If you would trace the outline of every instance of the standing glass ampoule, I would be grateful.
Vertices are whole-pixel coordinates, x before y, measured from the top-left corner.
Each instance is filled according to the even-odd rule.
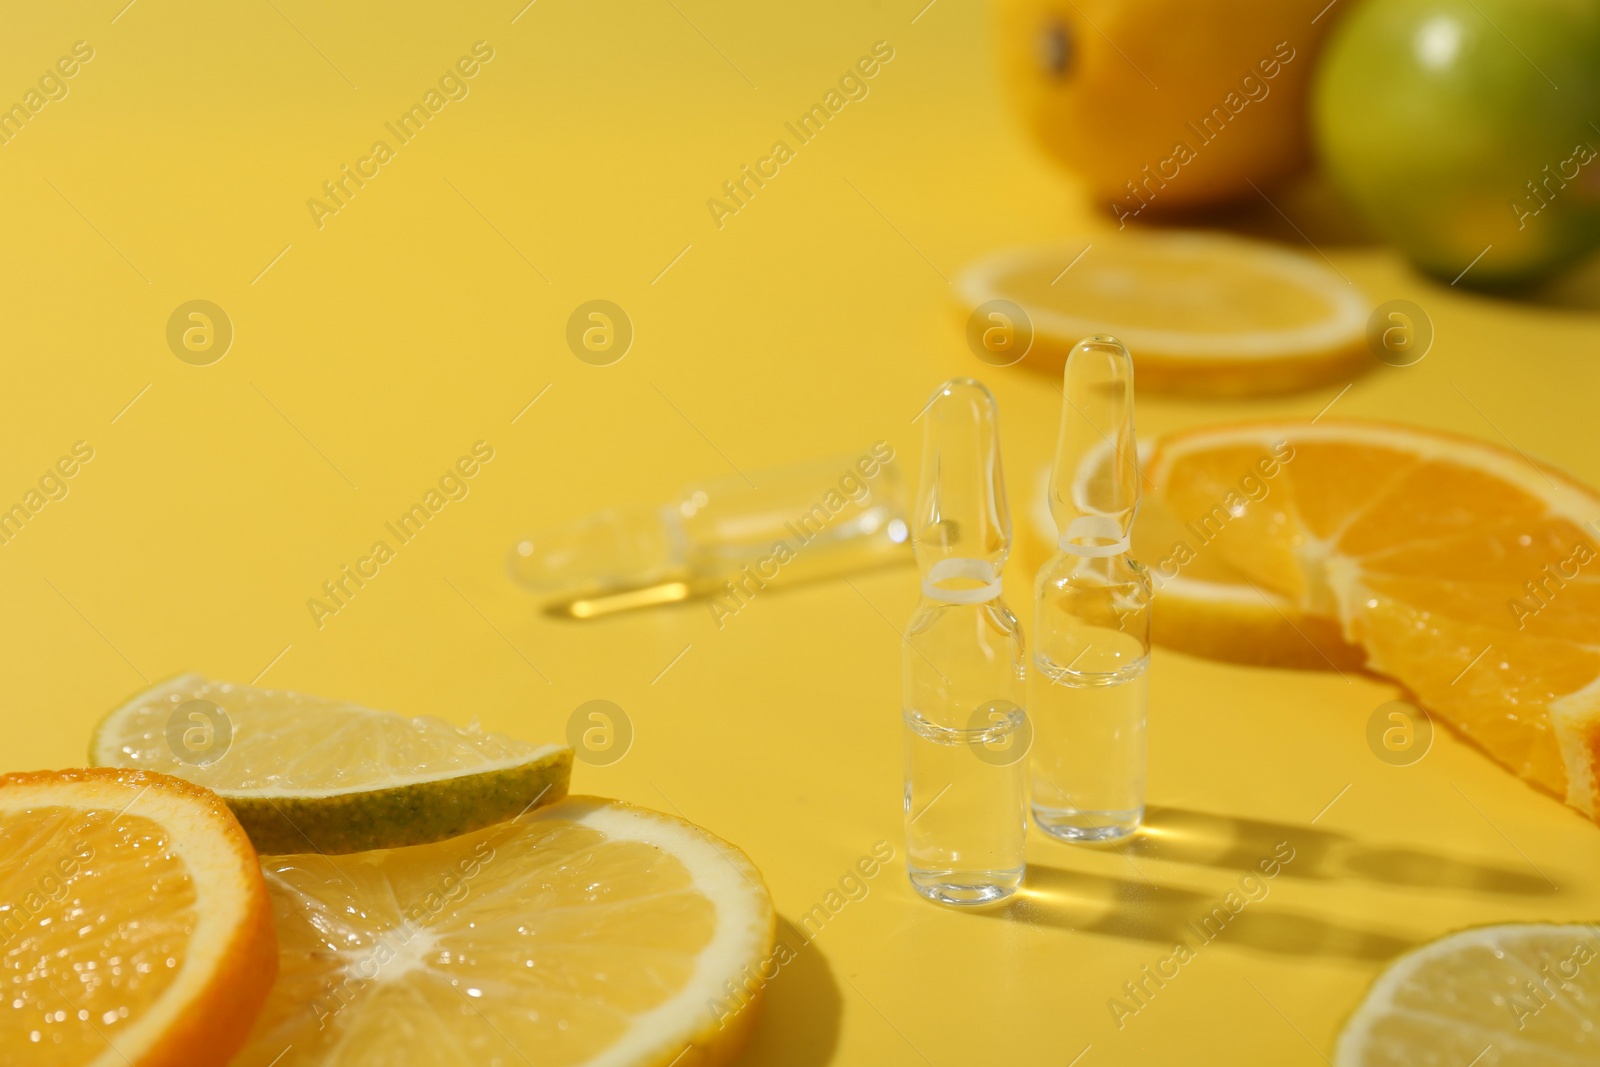
[[[981,904],[1009,897],[1021,883],[1025,865],[1027,719],[1024,711],[1026,662],[1019,622],[1002,601],[1000,574],[1010,547],[1011,529],[1004,487],[994,398],[980,382],[960,377],[941,385],[924,410],[924,448],[912,539],[922,579],[922,596],[902,644],[903,714],[906,727],[905,804],[908,873],[915,889],[926,898],[948,904]]]
[[[1041,568],[1035,583],[1034,667],[1029,704],[1035,734],[1032,751],[1032,812],[1038,827],[1068,841],[1114,840],[1132,833],[1143,819],[1146,781],[1146,724],[1152,587],[1146,570],[1128,557],[1130,533],[1141,495],[1135,436],[1133,366],[1127,349],[1113,338],[1096,336],[1079,342],[1069,356],[1065,371],[1062,418],[1049,490],[1050,508],[1060,534],[1057,554]]]

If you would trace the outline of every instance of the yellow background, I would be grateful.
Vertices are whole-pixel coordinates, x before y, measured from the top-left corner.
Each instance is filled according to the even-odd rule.
[[[96,55],[0,154],[5,344],[0,500],[10,505],[80,439],[96,456],[0,554],[7,770],[80,764],[95,719],[133,689],[181,670],[306,690],[554,741],[583,700],[612,699],[632,716],[637,741],[617,765],[576,769],[574,788],[679,812],[743,847],[765,873],[782,915],[797,922],[881,839],[901,850],[898,632],[917,598],[910,568],[765,595],[718,630],[703,603],[565,626],[540,617],[504,576],[504,551],[520,533],[616,502],[658,500],[684,482],[858,449],[881,437],[914,462],[918,407],[940,379],[975,372],[999,394],[1014,508],[1019,511],[1052,440],[1059,396],[1044,377],[976,362],[948,306],[947,278],[989,249],[1103,226],[1020,133],[996,86],[987,9],[965,0],[759,5],[663,0],[390,6],[109,0],[14,9],[0,21],[0,100],[19,99],[80,38]],[[1366,748],[1366,718],[1395,691],[1374,679],[1234,668],[1157,650],[1152,673],[1150,792],[1159,833],[1127,855],[1032,840],[1027,898],[1001,914],[942,910],[913,897],[895,862],[774,980],[752,1064],[1069,1064],[1215,1063],[1315,1064],[1386,957],[1451,929],[1501,920],[1594,918],[1600,909],[1600,833],[1448,735],[1415,767],[1387,767]],[[1435,349],[1415,368],[1374,367],[1332,412],[1416,421],[1515,445],[1597,482],[1595,315],[1582,307],[1499,302],[1418,279],[1382,248],[1327,244],[1321,250],[1374,299],[1414,299],[1437,327]],[[320,630],[305,603],[479,439],[496,451],[470,488]],[[1297,852],[1270,890],[1119,1031],[1106,1004],[1282,839]],[[855,101],[719,231],[704,204],[881,39],[896,53]],[[480,39],[496,50],[469,88],[319,230],[305,204]],[[1141,397],[1140,433],[1262,413],[1310,417],[1337,395],[1337,385],[1289,398],[1221,403]],[[581,364],[562,338],[568,313],[593,297],[617,301],[636,324],[632,352],[610,368]],[[199,297],[226,308],[237,334],[225,359],[200,368],[176,360],[163,339],[172,309]],[[1012,567],[1009,600],[1027,620],[1029,576]]]

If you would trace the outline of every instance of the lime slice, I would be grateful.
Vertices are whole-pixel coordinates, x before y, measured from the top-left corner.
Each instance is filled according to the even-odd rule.
[[[1479,1067],[1555,1067],[1600,1062],[1600,931],[1589,925],[1509,924],[1462,931],[1434,942],[1397,959],[1378,979],[1339,1036],[1334,1067],[1398,1067],[1421,1064],[1473,1064]]]
[[[279,978],[235,1067],[354,1067],[372,1064],[428,1064],[437,1067],[538,1064],[542,1067],[708,1067],[729,1062],[750,1035],[763,989],[795,951],[775,941],[775,911],[760,874],[741,851],[683,820],[616,802],[574,798],[453,840],[338,859],[314,854],[269,858],[263,864],[280,940]]]
[[[190,673],[159,683],[112,712],[98,727],[91,748],[92,764],[162,771],[212,789],[226,800],[260,852],[272,854],[309,851],[340,853],[437,841],[511,818],[530,807],[560,799],[567,791],[573,752],[564,746],[540,746],[427,717],[407,717],[343,701],[215,681]]]

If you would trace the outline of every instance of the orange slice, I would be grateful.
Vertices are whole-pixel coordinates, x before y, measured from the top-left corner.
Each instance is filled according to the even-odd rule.
[[[1288,391],[1347,377],[1373,362],[1364,337],[1372,304],[1338,273],[1304,256],[1267,243],[1206,233],[1124,233],[1094,234],[1058,244],[1000,251],[962,271],[954,287],[964,316],[992,301],[1010,301],[1026,311],[1033,333],[1023,364],[1059,377],[1072,346],[1084,336],[1113,334],[1133,352],[1140,389],[1211,395],[1242,395]]]
[[[0,775],[0,976],[5,997],[0,1012],[0,1060],[52,1067],[221,1067],[240,1048],[277,972],[277,951],[266,887],[250,842],[225,804],[209,791],[163,774],[126,770],[96,769]]]
[[[1593,817],[1597,811],[1595,767],[1600,737],[1600,493],[1553,469],[1479,440],[1402,425],[1329,421],[1318,424],[1269,422],[1199,428],[1160,440],[1146,472],[1168,508],[1205,536],[1193,548],[1216,557],[1306,613],[1338,620],[1345,639],[1363,648],[1369,667],[1396,680],[1507,768]]]

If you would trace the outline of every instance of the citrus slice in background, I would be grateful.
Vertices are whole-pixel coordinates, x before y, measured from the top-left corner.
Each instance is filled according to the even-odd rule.
[[[138,771],[98,769],[0,775],[0,1041],[4,1062],[52,1067],[220,1067],[239,1049],[273,982],[278,957],[267,891],[251,844],[221,798],[181,780]]]
[[[1320,423],[1264,422],[1197,428],[1161,439],[1146,470],[1155,493],[1189,528],[1193,553],[1214,556],[1306,613],[1337,620],[1346,640],[1364,649],[1369,667],[1390,677],[1510,770],[1592,816],[1596,814],[1595,764],[1600,736],[1600,495],[1561,472],[1482,441],[1415,427],[1329,420]]]
[[[723,1064],[739,1051],[754,1022],[762,986],[785,960],[774,956],[775,912],[760,874],[741,851],[682,820],[617,802],[578,797],[447,842],[333,858],[313,854],[271,858],[264,863],[281,944],[280,976],[237,1067],[349,1067],[368,1064],[424,1063],[437,1067],[504,1065],[654,1067]]]
[[[1288,598],[1261,587],[1215,553],[1188,553],[1179,548],[1197,540],[1159,497],[1151,494],[1142,501],[1132,531],[1130,556],[1149,570],[1154,591],[1151,638],[1159,645],[1201,657],[1255,666],[1326,670],[1358,670],[1365,664],[1365,653],[1343,640],[1337,620],[1303,611]],[[1049,467],[1040,472],[1021,533],[1020,558],[1028,574],[1035,574],[1056,552],[1058,532],[1048,507]],[[1141,465],[1148,462],[1152,446],[1143,441],[1139,449]],[[1088,468],[1109,451],[1089,459],[1079,481],[1087,479]]]
[[[1059,376],[1072,346],[1085,336],[1112,334],[1132,352],[1141,389],[1208,395],[1244,395],[1290,391],[1352,375],[1373,362],[1364,337],[1371,306],[1365,296],[1334,271],[1306,257],[1271,244],[1232,237],[1194,233],[1110,233],[1055,244],[999,251],[961,271],[954,288],[965,316],[991,301],[1009,301],[1027,311],[1034,336],[1023,364]]]
[[[93,764],[156,770],[182,777],[216,791],[228,801],[260,853],[312,852],[339,853],[436,841],[511,818],[532,805],[557,801],[567,792],[573,752],[564,746],[540,746],[427,717],[408,717],[322,697],[218,682],[191,673],[157,684],[111,713],[98,727],[90,750]]]
[[[1334,1057],[1335,1067],[1412,1067],[1419,1064],[1474,1064],[1480,1067],[1541,1067],[1596,1062],[1600,1057],[1600,934],[1592,925],[1510,924],[1455,933],[1400,957],[1381,975],[1341,1032]]]

